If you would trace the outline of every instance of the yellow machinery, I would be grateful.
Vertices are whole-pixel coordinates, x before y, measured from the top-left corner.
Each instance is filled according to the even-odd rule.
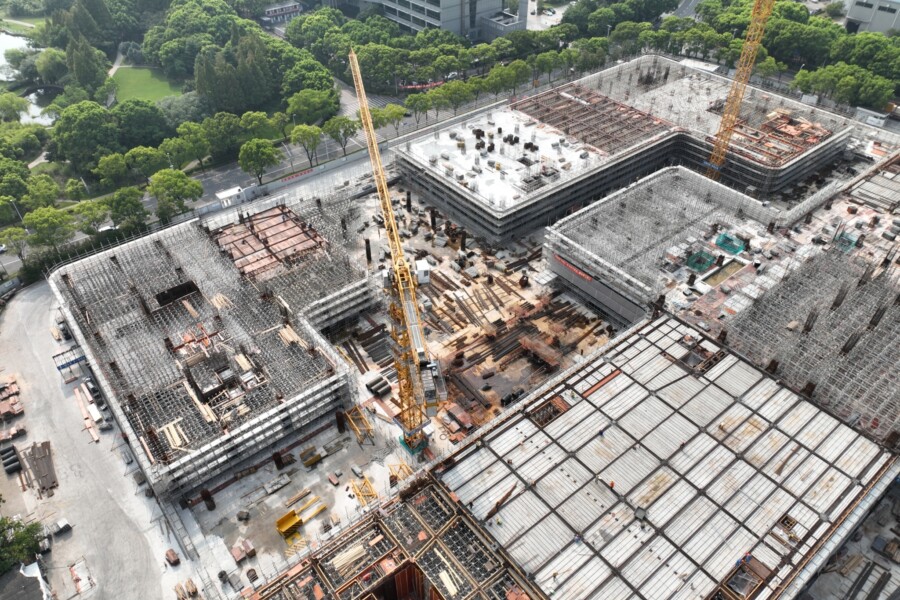
[[[756,58],[766,26],[767,21],[772,12],[775,0],[755,0],[751,14],[751,19],[743,45],[734,80],[726,101],[720,125],[715,138],[714,148],[708,163],[707,176],[712,179],[717,180],[725,161],[731,139],[740,116],[741,106],[745,91],[754,68]]]
[[[359,105],[360,121],[365,135],[391,255],[391,269],[385,273],[385,286],[391,293],[389,312],[393,322],[392,332],[394,361],[398,379],[399,414],[396,420],[403,430],[402,443],[414,454],[426,447],[429,440],[423,430],[436,410],[438,401],[445,398],[446,394],[435,364],[430,361],[426,347],[425,336],[419,313],[416,292],[417,282],[405,258],[374,128],[356,55],[351,49],[349,59]]]

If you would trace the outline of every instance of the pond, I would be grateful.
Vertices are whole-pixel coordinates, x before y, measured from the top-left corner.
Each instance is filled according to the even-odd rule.
[[[53,89],[39,89],[24,97],[29,101],[28,113],[21,116],[22,123],[33,123],[48,126],[53,124],[53,118],[42,114],[42,110],[52,102],[60,92]],[[6,62],[5,52],[10,49],[24,49],[28,47],[28,38],[16,36],[0,32],[0,81],[10,81],[14,79],[14,74]]]
[[[10,81],[14,78],[12,71],[8,66],[5,56],[7,50],[18,48],[23,49],[28,46],[28,39],[24,37],[14,36],[7,33],[0,32],[0,81]]]

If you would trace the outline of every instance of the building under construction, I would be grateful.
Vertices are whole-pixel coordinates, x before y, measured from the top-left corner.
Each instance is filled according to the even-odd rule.
[[[366,274],[352,263],[341,242],[340,219],[349,204],[339,199],[320,200],[280,197],[173,226],[57,269],[50,278],[51,285],[138,460],[157,494],[180,497],[212,478],[287,437],[312,430],[318,424],[334,422],[334,411],[348,407],[357,389],[344,363],[318,331],[352,317],[372,303]]]
[[[626,325],[642,319],[650,304],[665,291],[664,267],[692,269],[701,274],[735,252],[734,244],[742,245],[737,236],[743,236],[743,229],[748,223],[763,228],[780,217],[778,211],[763,206],[756,200],[683,167],[669,167],[609,196],[549,227],[545,243],[550,269],[583,298],[601,309],[608,318],[619,325]]]
[[[734,347],[756,363],[767,368],[794,388],[801,389],[817,403],[828,408],[843,420],[866,430],[893,448],[900,442],[900,374],[897,369],[900,359],[900,289],[896,250],[880,265],[846,256],[838,247],[816,256],[785,277],[727,326],[728,337]]]
[[[895,456],[783,384],[678,319],[663,315],[640,323],[511,407],[450,455],[439,458],[391,498],[330,538],[293,568],[242,596],[259,600],[336,599],[518,600],[548,598],[559,600],[616,599],[795,598],[855,527],[900,471]]]
[[[682,165],[704,172],[731,80],[660,56],[648,55],[514,103],[507,108],[481,112],[395,149],[398,164],[407,181],[422,190],[433,204],[493,244],[520,237],[667,165]],[[898,145],[898,137],[774,94],[749,87],[721,181],[756,198],[775,199],[796,183],[817,175],[845,151],[852,136],[864,152],[870,143],[880,144],[878,151]]]

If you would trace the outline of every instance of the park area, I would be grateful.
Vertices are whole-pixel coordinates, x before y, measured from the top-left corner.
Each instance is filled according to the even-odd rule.
[[[113,77],[118,85],[117,98],[119,102],[131,99],[139,99],[151,101],[155,101],[167,96],[180,95],[181,91],[180,86],[169,81],[159,70],[150,68],[122,66],[118,69]]]

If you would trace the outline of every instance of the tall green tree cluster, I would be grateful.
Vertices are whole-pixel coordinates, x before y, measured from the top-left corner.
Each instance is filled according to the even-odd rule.
[[[158,106],[145,100],[132,99],[118,104],[111,111],[93,101],[82,101],[62,110],[55,125],[52,136],[54,147],[51,156],[54,160],[68,160],[76,171],[85,173],[95,168],[106,157],[139,146],[157,146],[171,131],[165,118]]]

